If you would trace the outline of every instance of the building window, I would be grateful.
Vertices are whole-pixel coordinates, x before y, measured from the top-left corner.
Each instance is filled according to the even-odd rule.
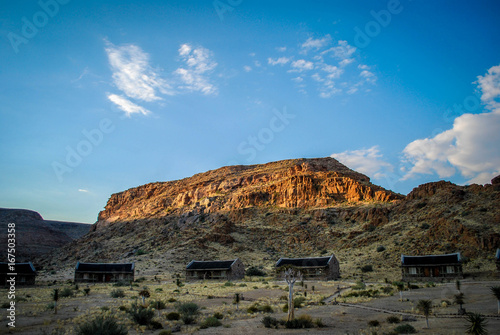
[[[455,273],[455,267],[453,266],[447,266],[446,269],[447,273]]]
[[[414,275],[418,274],[417,273],[417,271],[416,267],[409,267],[409,274]]]

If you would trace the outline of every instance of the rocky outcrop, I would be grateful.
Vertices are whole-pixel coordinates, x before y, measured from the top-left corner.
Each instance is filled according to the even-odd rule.
[[[320,159],[301,159],[281,161],[262,165],[225,167],[181,180],[161,183],[153,183],[134,188],[112,195],[105,208],[99,215],[96,229],[117,221],[157,217],[156,218],[175,213],[189,212],[196,208],[205,213],[223,212],[250,207],[312,208],[319,207],[328,207],[343,203],[356,203],[364,201],[389,202],[402,199],[402,196],[370,183],[369,178],[348,168],[332,158],[322,158]]]

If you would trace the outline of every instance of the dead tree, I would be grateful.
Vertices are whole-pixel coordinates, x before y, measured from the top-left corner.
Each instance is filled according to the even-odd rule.
[[[287,321],[290,321],[294,319],[294,310],[293,293],[293,289],[294,285],[297,280],[301,281],[302,280],[302,276],[301,272],[296,270],[292,268],[290,268],[284,271],[284,278],[289,287],[288,306],[288,316]]]

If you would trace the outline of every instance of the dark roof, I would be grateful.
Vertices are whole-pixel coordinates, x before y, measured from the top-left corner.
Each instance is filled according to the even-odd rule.
[[[78,272],[134,272],[134,263],[84,263],[78,262],[75,271]]]
[[[322,257],[300,258],[280,258],[276,264],[276,267],[282,267],[280,266],[290,265],[298,267],[324,267],[328,266],[328,264],[333,255],[332,256]]]
[[[193,260],[187,265],[186,270],[203,270],[207,269],[208,270],[221,269],[228,270],[230,269],[232,265],[237,259],[233,259],[235,260],[217,261],[197,261]]]
[[[15,271],[11,271],[9,268],[9,263],[5,263],[3,262],[1,263],[0,264],[0,273],[7,273],[28,274],[36,274],[36,270],[31,262],[23,263],[15,263]]]
[[[403,266],[416,265],[439,265],[461,263],[461,258],[460,253],[455,253],[451,254],[437,255],[413,256],[409,256],[401,255],[401,261]]]

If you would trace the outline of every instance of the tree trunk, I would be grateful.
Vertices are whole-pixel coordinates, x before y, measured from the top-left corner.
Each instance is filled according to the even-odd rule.
[[[294,319],[294,312],[293,293],[293,284],[292,282],[289,286],[289,290],[288,305],[288,316],[287,321],[290,321]]]
[[[429,327],[429,321],[427,315],[426,317],[426,323],[428,329]]]
[[[54,301],[54,313],[57,314],[57,303],[58,302]]]

